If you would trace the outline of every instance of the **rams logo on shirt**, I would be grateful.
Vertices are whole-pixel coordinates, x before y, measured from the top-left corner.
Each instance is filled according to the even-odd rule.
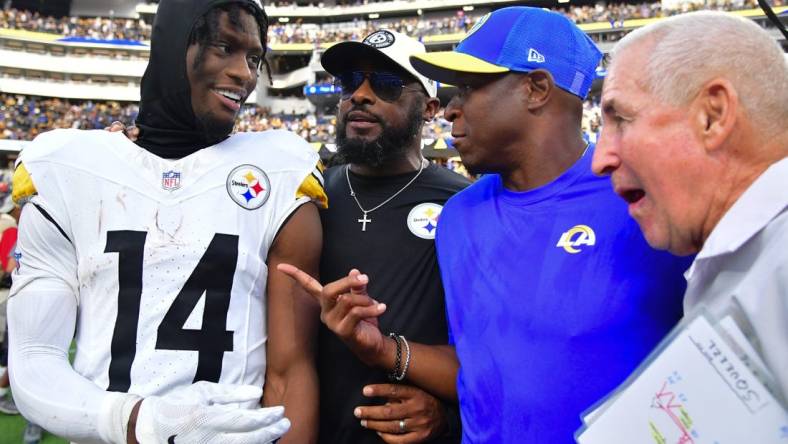
[[[595,233],[588,225],[577,225],[563,233],[556,246],[562,248],[570,254],[575,254],[582,251],[581,247],[586,246],[593,246],[595,243]]]

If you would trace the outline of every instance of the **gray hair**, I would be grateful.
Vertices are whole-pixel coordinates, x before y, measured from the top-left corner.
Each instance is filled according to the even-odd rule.
[[[615,65],[615,57],[634,44],[646,41],[654,45],[647,47],[650,55],[646,64],[644,83],[646,88],[664,102],[676,106],[685,105],[696,96],[703,84],[715,77],[723,77],[732,82],[747,116],[768,136],[784,130],[788,122],[788,62],[779,44],[766,31],[750,20],[722,12],[710,11],[700,11],[675,16],[633,31],[616,44],[611,55]]]

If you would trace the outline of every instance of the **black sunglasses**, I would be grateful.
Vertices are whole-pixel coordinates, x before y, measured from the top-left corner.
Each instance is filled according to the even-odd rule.
[[[376,72],[354,71],[346,72],[336,76],[335,85],[341,89],[340,94],[341,100],[348,100],[358,88],[368,79],[373,92],[379,98],[385,101],[390,102],[396,101],[401,95],[404,90],[421,91],[421,87],[414,87],[405,85],[405,81],[396,74],[388,72]]]

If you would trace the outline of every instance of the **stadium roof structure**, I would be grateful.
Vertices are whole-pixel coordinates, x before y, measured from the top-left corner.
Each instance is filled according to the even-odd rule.
[[[0,37],[54,44],[65,44],[72,43],[76,46],[89,47],[120,48],[128,50],[144,52],[149,51],[148,42],[99,41],[87,39],[77,42],[68,42],[63,35],[14,29],[0,29]],[[516,3],[511,0],[467,0],[463,1],[451,0],[417,0],[408,2],[398,1],[386,3],[379,3],[341,8],[341,9],[366,8],[379,8],[383,5],[396,4],[401,6],[408,5],[407,11],[418,5],[425,3],[432,5],[436,8],[447,7],[460,7],[475,4],[490,6],[504,6],[509,3]],[[615,25],[608,22],[601,22],[578,24],[579,28],[589,34],[626,31],[641,27],[657,21],[662,18],[649,18],[645,19],[631,19]],[[339,42],[323,42],[319,43],[273,43],[269,45],[273,53],[309,53],[316,49],[326,49]],[[453,44],[457,43],[466,35],[462,33],[446,33],[425,36],[420,39],[427,46]],[[754,9],[732,11],[729,13],[748,18],[766,17],[764,13],[759,7]],[[322,16],[330,15],[330,10],[338,8],[322,8],[310,6],[298,7],[298,11],[313,9],[323,11]],[[265,7],[271,17],[276,17],[271,11],[288,9],[293,11],[293,7],[273,7]],[[774,12],[779,15],[788,14],[788,6],[774,7]],[[157,4],[142,4],[137,7],[152,11],[155,15]],[[782,39],[782,35],[776,32],[775,36],[778,40]]]
[[[0,29],[0,91],[12,93],[51,97],[129,101],[139,101],[139,83],[146,65],[150,50],[149,46],[135,42],[83,39],[71,42],[64,35],[15,29]],[[261,85],[260,103],[278,103],[295,110],[303,101],[293,102],[307,86],[326,82],[325,75],[318,61],[322,51],[338,42],[315,43],[274,43],[270,45],[272,57],[290,61],[284,64],[287,68],[273,74],[273,85]],[[660,18],[626,20],[613,24],[607,22],[583,24],[579,27],[596,40],[603,51],[607,52],[621,36],[628,31],[659,20]],[[465,33],[448,33],[421,37],[429,51],[449,49],[464,37]],[[761,9],[737,10],[730,13],[752,19],[762,25],[770,25]],[[776,27],[766,29],[787,49],[788,43]],[[452,4],[467,4],[468,0],[462,2],[451,0],[429,0],[429,3]],[[774,8],[775,13],[783,17],[788,15],[788,5]],[[421,0],[404,2],[390,2],[412,6],[421,4]],[[305,107],[320,106],[308,97]],[[257,102],[257,91],[250,101]],[[489,5],[496,2],[475,2]],[[267,97],[269,90],[275,92]],[[329,102],[321,105],[332,106]]]
[[[346,18],[354,16],[366,16],[378,14],[400,14],[411,11],[416,12],[436,11],[450,9],[461,9],[472,10],[474,6],[499,7],[522,3],[522,1],[513,0],[395,0],[388,2],[383,2],[349,6],[282,6],[266,5],[265,10],[269,17],[277,19],[281,17],[294,18]],[[136,7],[137,14],[155,14],[158,5],[142,3]]]

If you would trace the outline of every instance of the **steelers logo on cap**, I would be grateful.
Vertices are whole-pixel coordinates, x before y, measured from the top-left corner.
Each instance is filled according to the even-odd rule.
[[[362,42],[367,45],[379,49],[385,48],[393,45],[395,40],[395,36],[391,32],[384,30],[379,30],[367,36]]]

